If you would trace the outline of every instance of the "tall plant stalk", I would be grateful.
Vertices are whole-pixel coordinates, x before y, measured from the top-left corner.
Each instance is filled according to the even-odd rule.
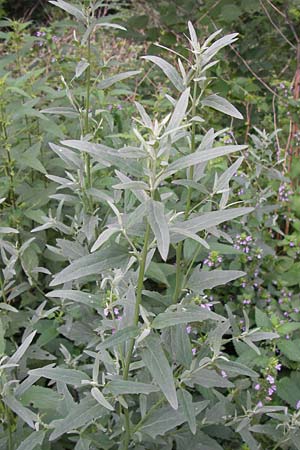
[[[183,240],[177,245],[176,252],[176,278],[174,295],[173,300],[174,304],[178,302],[182,289],[182,262]],[[191,113],[192,117],[196,116],[197,102],[197,83],[195,80],[194,82]],[[184,216],[185,221],[187,219],[190,213],[191,205],[192,187],[188,186],[186,205]],[[191,153],[195,153],[196,143],[196,124],[193,120],[191,130]],[[189,170],[189,179],[191,180],[193,179],[194,169],[192,166]]]

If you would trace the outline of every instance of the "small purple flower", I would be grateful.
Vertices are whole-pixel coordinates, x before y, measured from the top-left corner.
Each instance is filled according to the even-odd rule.
[[[266,379],[272,386],[275,382],[275,381],[274,377],[269,374],[266,378]]]
[[[287,335],[285,336],[286,340],[289,340],[291,338],[289,337],[291,336]]]
[[[192,354],[195,356],[197,352],[197,349],[196,348],[192,348]]]
[[[188,334],[190,334],[192,329],[191,325],[187,325],[186,328],[187,335]]]
[[[294,312],[297,313],[299,313],[299,308],[294,308]]]
[[[298,400],[296,404],[296,410],[299,410],[300,408],[300,400]]]
[[[110,104],[110,106],[109,104],[107,108],[110,112],[113,108],[113,105]]]
[[[259,401],[256,406],[258,408],[259,408],[263,407],[263,403],[260,401]]]
[[[116,307],[114,307],[113,311],[116,316],[120,315],[119,314],[119,309]]]
[[[255,390],[258,391],[259,391],[261,387],[259,383],[257,383],[254,387]]]
[[[104,316],[107,317],[109,313],[109,309],[106,307],[104,310]]]
[[[222,369],[221,374],[223,378],[227,378],[227,373],[223,370]]]
[[[276,364],[275,368],[277,371],[281,371],[282,365],[283,364],[279,363],[277,364]]]
[[[53,37],[52,35],[52,40],[55,44],[56,43],[60,40],[59,39],[55,34]]]
[[[118,110],[122,110],[123,108],[121,104],[118,104],[117,107]]]
[[[274,391],[272,388],[268,388],[268,395],[271,396],[273,396],[271,395],[275,392]]]

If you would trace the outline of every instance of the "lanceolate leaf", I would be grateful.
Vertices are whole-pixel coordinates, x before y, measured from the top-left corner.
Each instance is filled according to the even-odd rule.
[[[35,431],[27,437],[18,447],[17,450],[35,450],[38,445],[42,445],[46,432],[42,431]]]
[[[216,94],[213,94],[209,96],[202,100],[202,105],[204,106],[208,106],[219,111],[224,113],[232,117],[240,119],[244,119],[241,113],[227,100],[221,97]]]
[[[55,420],[50,423],[50,427],[54,429],[50,437],[50,441],[54,440],[66,433],[70,432],[72,430],[77,430],[87,425],[97,419],[107,414],[108,410],[95,401],[91,396],[85,398],[71,410],[69,414],[64,418],[59,420]]]
[[[62,382],[73,385],[77,386],[81,385],[83,380],[87,380],[89,379],[88,375],[81,371],[73,369],[67,369],[56,367],[58,368],[50,368],[44,367],[46,368],[40,368],[31,370],[27,373],[30,375],[42,377],[58,382]]]
[[[138,327],[134,326],[131,326],[124,328],[115,332],[114,334],[107,338],[100,344],[95,348],[98,350],[100,350],[109,348],[123,343],[130,339],[136,338],[139,332],[139,331]]]
[[[168,224],[165,216],[163,204],[153,200],[149,200],[147,203],[147,218],[153,232],[157,241],[157,246],[163,260],[167,260],[169,250],[170,238]]]
[[[177,89],[181,92],[183,91],[184,87],[183,82],[180,76],[175,68],[169,63],[162,58],[160,57],[154,56],[148,55],[150,56],[143,56],[142,58],[152,62],[162,69],[162,70],[175,87]]]
[[[161,345],[160,339],[157,336],[151,335],[144,341],[146,345],[142,352],[142,358],[147,368],[150,372],[154,380],[159,386],[162,392],[172,407],[172,408],[176,409],[178,408],[178,404],[173,374],[167,359]]]
[[[90,294],[84,292],[73,290],[55,290],[46,294],[47,297],[52,298],[59,298],[71,300],[75,302],[79,303],[95,308],[99,308],[100,306],[100,300],[98,295]]]
[[[135,71],[131,71],[120,73],[101,81],[98,84],[98,89],[106,89],[110,87],[114,84],[118,82],[122,81],[130,77],[137,75],[142,72],[139,70]]]
[[[187,287],[191,289],[195,292],[199,293],[203,292],[203,290],[207,289],[211,289],[217,286],[222,285],[241,277],[246,275],[245,272],[232,270],[223,270],[201,271],[199,267],[195,269],[187,283]]]
[[[120,230],[121,229],[116,227],[112,227],[103,231],[99,236],[93,245],[91,249],[91,252],[93,252],[97,250],[115,234],[119,232]]]
[[[135,381],[127,380],[113,380],[106,385],[105,391],[110,391],[113,395],[136,394],[148,394],[159,391],[159,388],[155,385],[143,383]]]
[[[115,410],[114,409],[114,407],[107,401],[102,393],[97,387],[93,387],[91,391],[91,394],[97,402],[105,408],[111,411]]]
[[[196,426],[196,419],[195,408],[192,400],[192,396],[188,391],[181,389],[178,393],[178,398],[187,422],[188,422],[192,435],[196,433],[197,424]]]
[[[169,311],[162,313],[157,316],[152,323],[152,327],[158,329],[162,329],[171,326],[185,323],[201,321],[206,320],[215,320],[220,321],[224,320],[224,318],[205,308],[189,306],[190,307],[182,307],[181,311],[177,311],[173,312]]]
[[[57,6],[75,17],[79,20],[82,21],[86,20],[85,19],[84,15],[80,9],[73,5],[63,0],[50,0],[49,3],[51,3],[56,6]]]

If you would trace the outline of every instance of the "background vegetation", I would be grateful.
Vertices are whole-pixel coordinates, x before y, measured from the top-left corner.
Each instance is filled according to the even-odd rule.
[[[124,1],[74,1],[71,5],[61,0],[9,2],[0,0],[1,19],[0,106],[1,115],[0,244],[1,253],[0,352],[0,450],[176,449],[217,450],[299,449],[300,401],[300,284],[299,117],[300,99],[300,0]]]

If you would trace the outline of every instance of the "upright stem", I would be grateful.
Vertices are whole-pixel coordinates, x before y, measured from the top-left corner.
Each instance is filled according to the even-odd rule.
[[[181,265],[182,263],[182,259],[183,241],[180,241],[176,249],[176,281],[173,302],[177,303],[181,293],[182,287],[182,269]],[[190,212],[191,206],[191,201],[192,189],[190,185],[188,188],[186,204],[185,212],[184,217],[185,221],[188,217]],[[198,82],[194,81],[193,97],[192,110],[192,116],[193,118],[196,114],[197,88],[197,83]],[[192,122],[191,137],[191,153],[195,153],[195,137],[196,125],[195,121]],[[192,166],[189,171],[189,179],[193,179],[194,169]]]
[[[148,249],[150,233],[150,227],[149,223],[147,223],[145,235],[144,240],[144,244],[141,255],[140,259],[138,280],[137,287],[136,299],[134,315],[133,323],[136,327],[138,325],[139,317],[139,311],[142,298],[143,283],[145,272],[147,253],[148,255]],[[135,342],[134,338],[130,340],[130,341],[125,363],[123,378],[125,380],[127,380],[129,375],[129,369]],[[130,430],[129,412],[128,409],[124,409],[125,421],[125,436],[123,448],[124,450],[128,450],[131,435]]]
[[[91,60],[91,41],[89,35],[87,42],[87,63],[89,64],[86,70],[86,94],[85,109],[84,132],[87,135],[89,131],[89,117],[90,101],[91,79],[91,70],[90,66]],[[89,188],[91,187],[91,170],[90,155],[87,153],[85,153],[85,157],[86,179],[86,187]]]

